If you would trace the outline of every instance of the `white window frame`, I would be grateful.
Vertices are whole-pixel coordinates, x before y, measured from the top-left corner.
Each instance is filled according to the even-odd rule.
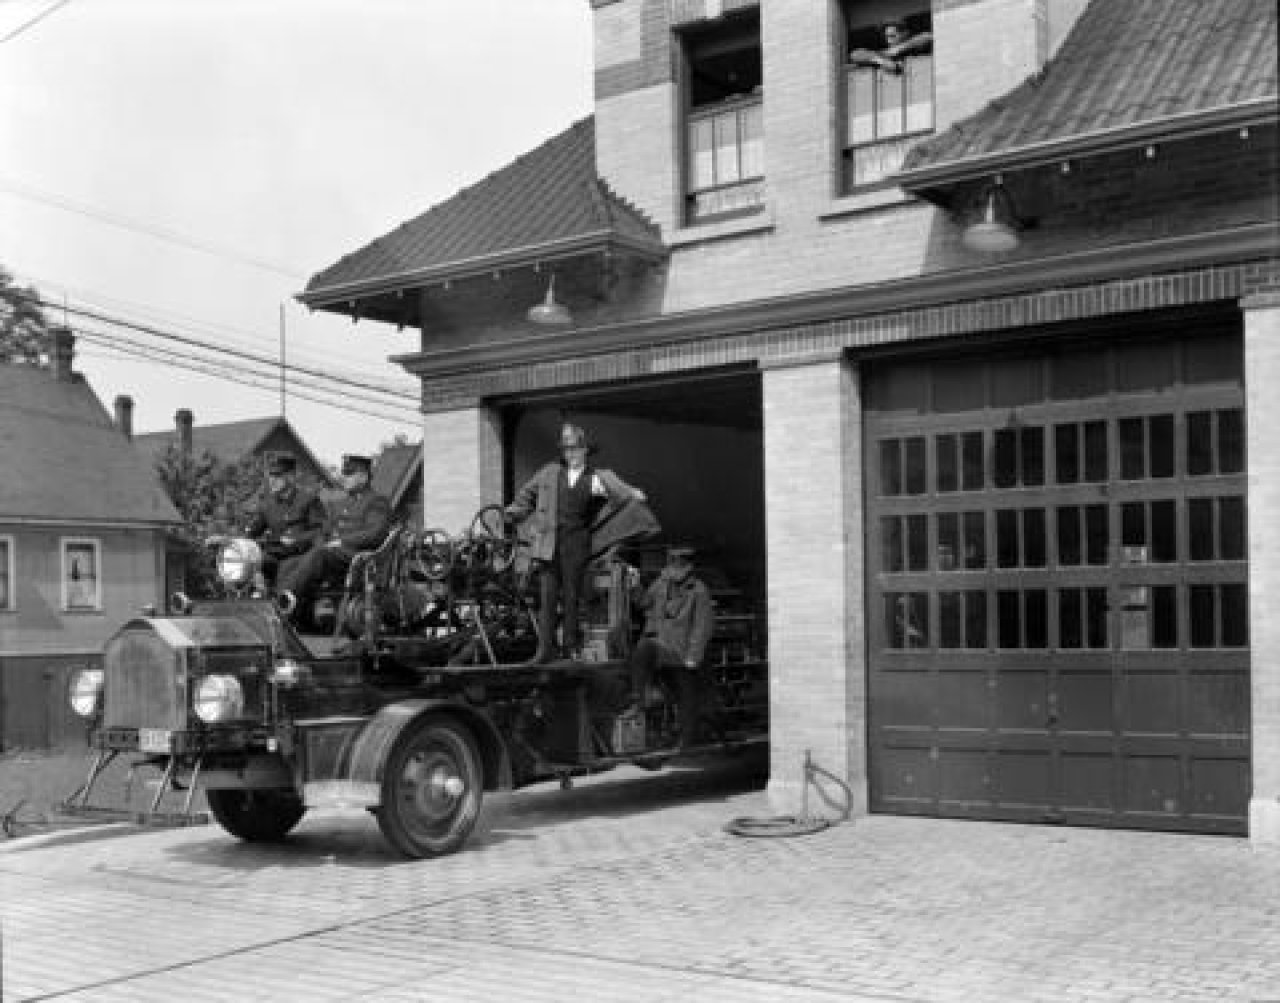
[[[937,106],[935,51],[931,47],[928,52],[902,57],[903,73],[897,76],[881,69],[845,62],[841,74],[842,99],[843,103],[841,189],[844,195],[886,186],[913,146],[935,133]],[[855,119],[853,90],[855,78],[869,85],[872,103],[866,114]],[[921,74],[926,74],[928,81],[928,102],[910,103],[911,81]],[[898,97],[888,111],[880,105],[882,96],[891,91]],[[859,165],[868,172],[860,177]]]
[[[60,541],[61,567],[61,603],[63,612],[100,612],[102,608],[103,583],[102,578],[102,553],[101,542],[98,538],[78,537],[63,537]],[[91,548],[94,573],[94,586],[89,602],[72,605],[71,551],[75,548]]]
[[[0,612],[11,612],[16,610],[16,580],[15,576],[16,560],[16,545],[15,538],[11,535],[0,535],[0,580],[3,584],[3,589],[0,593]]]

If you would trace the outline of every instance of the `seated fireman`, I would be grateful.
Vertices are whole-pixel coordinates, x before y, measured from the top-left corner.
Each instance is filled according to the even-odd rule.
[[[330,511],[322,536],[304,556],[282,568],[278,580],[279,589],[293,594],[301,611],[323,585],[342,582],[356,552],[374,550],[384,542],[391,520],[391,507],[387,499],[373,491],[370,486],[372,460],[365,456],[345,455],[341,470],[345,495]]]
[[[245,535],[259,543],[263,554],[262,572],[267,584],[276,582],[281,568],[294,563],[319,539],[326,521],[326,509],[317,494],[297,484],[297,459],[292,453],[280,452],[272,455],[267,462],[267,488],[258,501],[255,513],[245,528]]]
[[[678,686],[680,746],[692,744],[695,739],[701,683],[699,670],[714,627],[714,604],[708,588],[694,573],[693,558],[695,551],[689,546],[670,546],[667,551],[666,566],[650,586],[632,601],[647,615],[643,635],[632,652],[628,664],[634,708],[645,707],[651,680],[659,669],[673,669]]]

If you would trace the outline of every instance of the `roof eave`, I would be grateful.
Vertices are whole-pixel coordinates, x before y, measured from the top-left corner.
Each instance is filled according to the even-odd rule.
[[[1280,109],[1280,98],[1272,96],[1252,101],[1150,120],[1111,129],[1076,135],[902,171],[892,178],[905,190],[920,193],[986,177],[998,172],[1027,169],[1079,158],[1255,126],[1274,124]]]
[[[608,228],[557,240],[508,249],[491,254],[305,291],[296,295],[298,301],[313,309],[326,307],[352,300],[392,293],[402,289],[469,278],[504,269],[527,267],[592,253],[618,252],[653,261],[665,259],[668,252],[656,237],[651,241],[622,234]]]

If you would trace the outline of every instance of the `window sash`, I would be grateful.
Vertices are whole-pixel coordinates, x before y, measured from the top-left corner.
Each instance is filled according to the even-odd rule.
[[[688,126],[688,185],[691,193],[763,178],[763,100],[754,100],[690,114]]]
[[[15,547],[13,537],[4,536],[0,538],[0,611],[11,611],[16,607],[15,563]]]
[[[62,543],[62,589],[63,609],[67,611],[97,611],[102,609],[101,568],[101,550],[100,541],[93,539],[63,538]]]

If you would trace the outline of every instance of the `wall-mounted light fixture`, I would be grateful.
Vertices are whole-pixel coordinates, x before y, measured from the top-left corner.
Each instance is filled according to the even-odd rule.
[[[546,326],[566,325],[572,323],[572,314],[566,306],[555,299],[554,290],[555,276],[552,272],[544,300],[529,309],[527,313],[528,319],[533,323]]]
[[[982,188],[977,199],[975,211],[962,232],[962,242],[969,249],[983,253],[1002,253],[1015,249],[1020,243],[1019,231],[1022,225],[1000,175]]]

